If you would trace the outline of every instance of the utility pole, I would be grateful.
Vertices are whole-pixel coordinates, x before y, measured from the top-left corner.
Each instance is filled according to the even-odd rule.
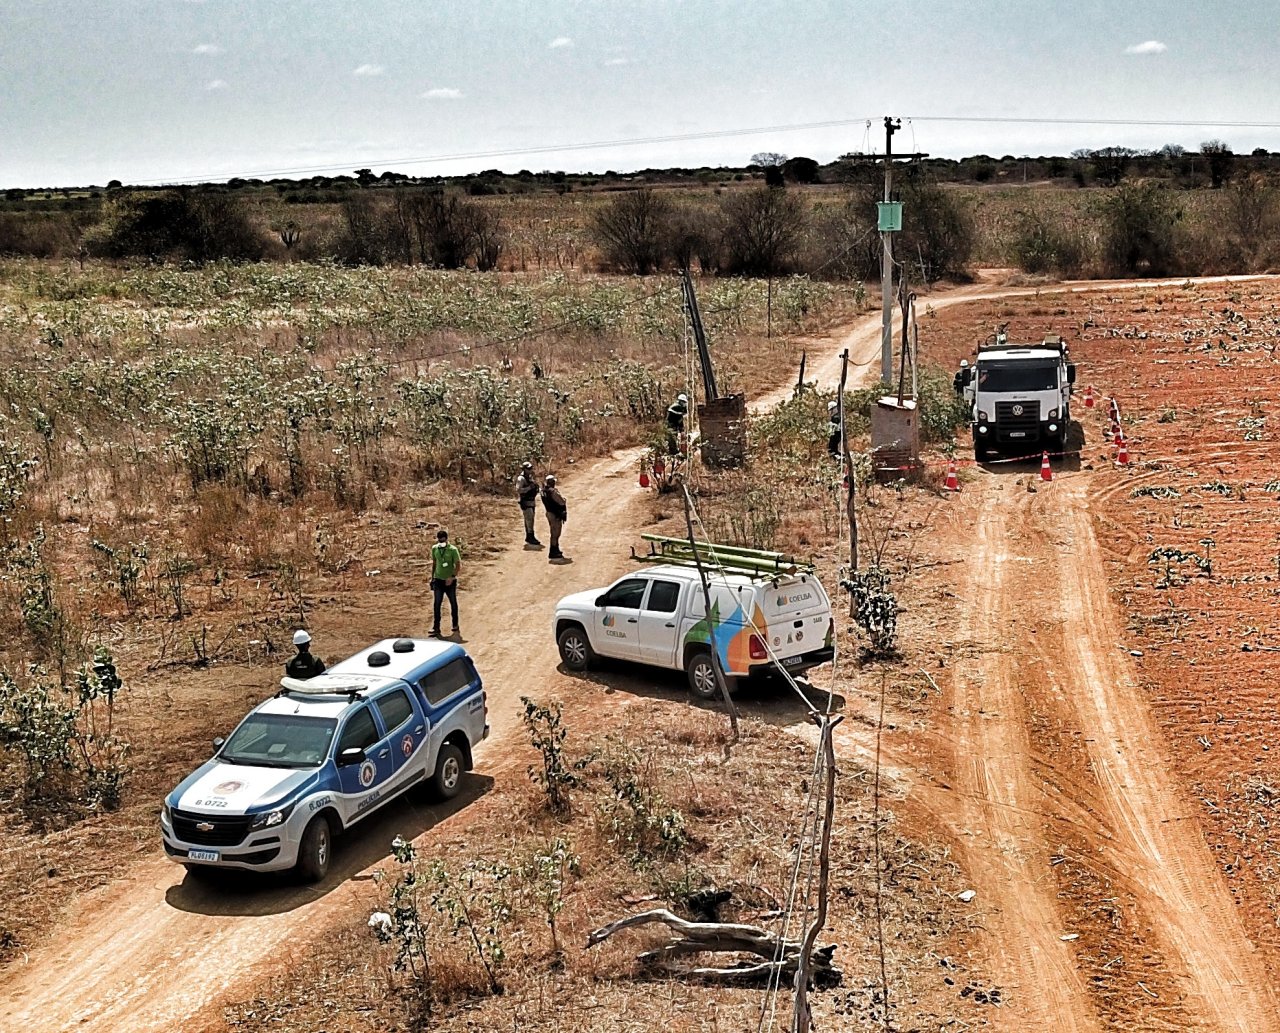
[[[881,229],[882,243],[882,381],[889,383],[892,377],[892,302],[893,268],[892,236],[889,230]],[[883,200],[886,204],[892,200],[892,136],[901,126],[901,120],[885,115],[884,120],[886,143],[884,162],[884,193]]]
[[[883,159],[884,171],[884,199],[880,206],[878,224],[882,239],[882,348],[881,379],[887,384],[891,383],[893,376],[892,350],[893,274],[893,253],[891,233],[901,229],[901,205],[895,206],[896,215],[889,211],[892,200],[893,180],[892,169],[894,160],[913,160],[928,157],[927,153],[909,153],[892,155],[892,135],[901,128],[901,120],[885,115],[886,149]],[[880,161],[875,155],[848,155],[850,161]]]

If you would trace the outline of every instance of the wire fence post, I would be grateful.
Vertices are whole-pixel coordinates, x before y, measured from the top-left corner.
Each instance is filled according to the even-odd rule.
[[[820,748],[825,768],[825,806],[819,857],[817,912],[802,938],[794,985],[795,993],[791,1033],[809,1033],[812,1027],[812,1016],[808,1001],[808,989],[811,976],[811,959],[817,938],[826,922],[829,898],[830,846],[834,817],[836,769],[833,742],[833,731],[844,717],[814,714],[810,716],[820,727]]]
[[[692,519],[692,503],[687,486],[682,480],[681,485],[687,528],[691,549],[702,587],[712,666],[717,684],[729,715],[732,733],[732,743],[736,744],[740,738],[737,708],[731,697],[726,679],[722,669],[716,638],[708,580],[696,541]]]

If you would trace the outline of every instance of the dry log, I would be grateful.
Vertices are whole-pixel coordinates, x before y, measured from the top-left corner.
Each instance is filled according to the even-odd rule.
[[[681,918],[664,907],[621,918],[590,933],[587,943],[588,949],[622,930],[652,923],[663,924],[681,936],[656,949],[639,954],[638,960],[687,977],[708,981],[747,984],[764,983],[779,973],[794,976],[803,946],[798,941],[785,940],[756,926],[742,924],[691,922]],[[677,963],[679,957],[704,952],[716,953],[723,952],[752,954],[767,960],[757,964],[743,964],[724,967],[704,966],[690,967]],[[833,964],[834,944],[813,949],[810,960],[814,983],[825,986],[838,985],[843,975]]]

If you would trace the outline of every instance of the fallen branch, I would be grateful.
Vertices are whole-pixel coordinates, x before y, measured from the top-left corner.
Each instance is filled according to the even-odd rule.
[[[778,936],[758,927],[747,924],[691,922],[681,918],[663,907],[621,918],[590,933],[586,946],[590,948],[622,930],[659,922],[681,935],[660,948],[639,954],[638,960],[684,976],[707,981],[764,985],[779,973],[793,976],[798,967],[802,944],[793,940],[780,940]],[[755,964],[742,964],[725,967],[689,967],[679,964],[676,959],[685,955],[704,952],[728,952],[752,954],[769,960]],[[838,986],[843,974],[833,964],[834,945],[813,948],[810,962],[814,983],[821,986]]]

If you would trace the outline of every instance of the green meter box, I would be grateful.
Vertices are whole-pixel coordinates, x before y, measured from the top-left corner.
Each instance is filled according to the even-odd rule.
[[[894,232],[901,231],[902,225],[902,201],[890,201],[888,202],[877,202],[878,214],[878,232]]]

